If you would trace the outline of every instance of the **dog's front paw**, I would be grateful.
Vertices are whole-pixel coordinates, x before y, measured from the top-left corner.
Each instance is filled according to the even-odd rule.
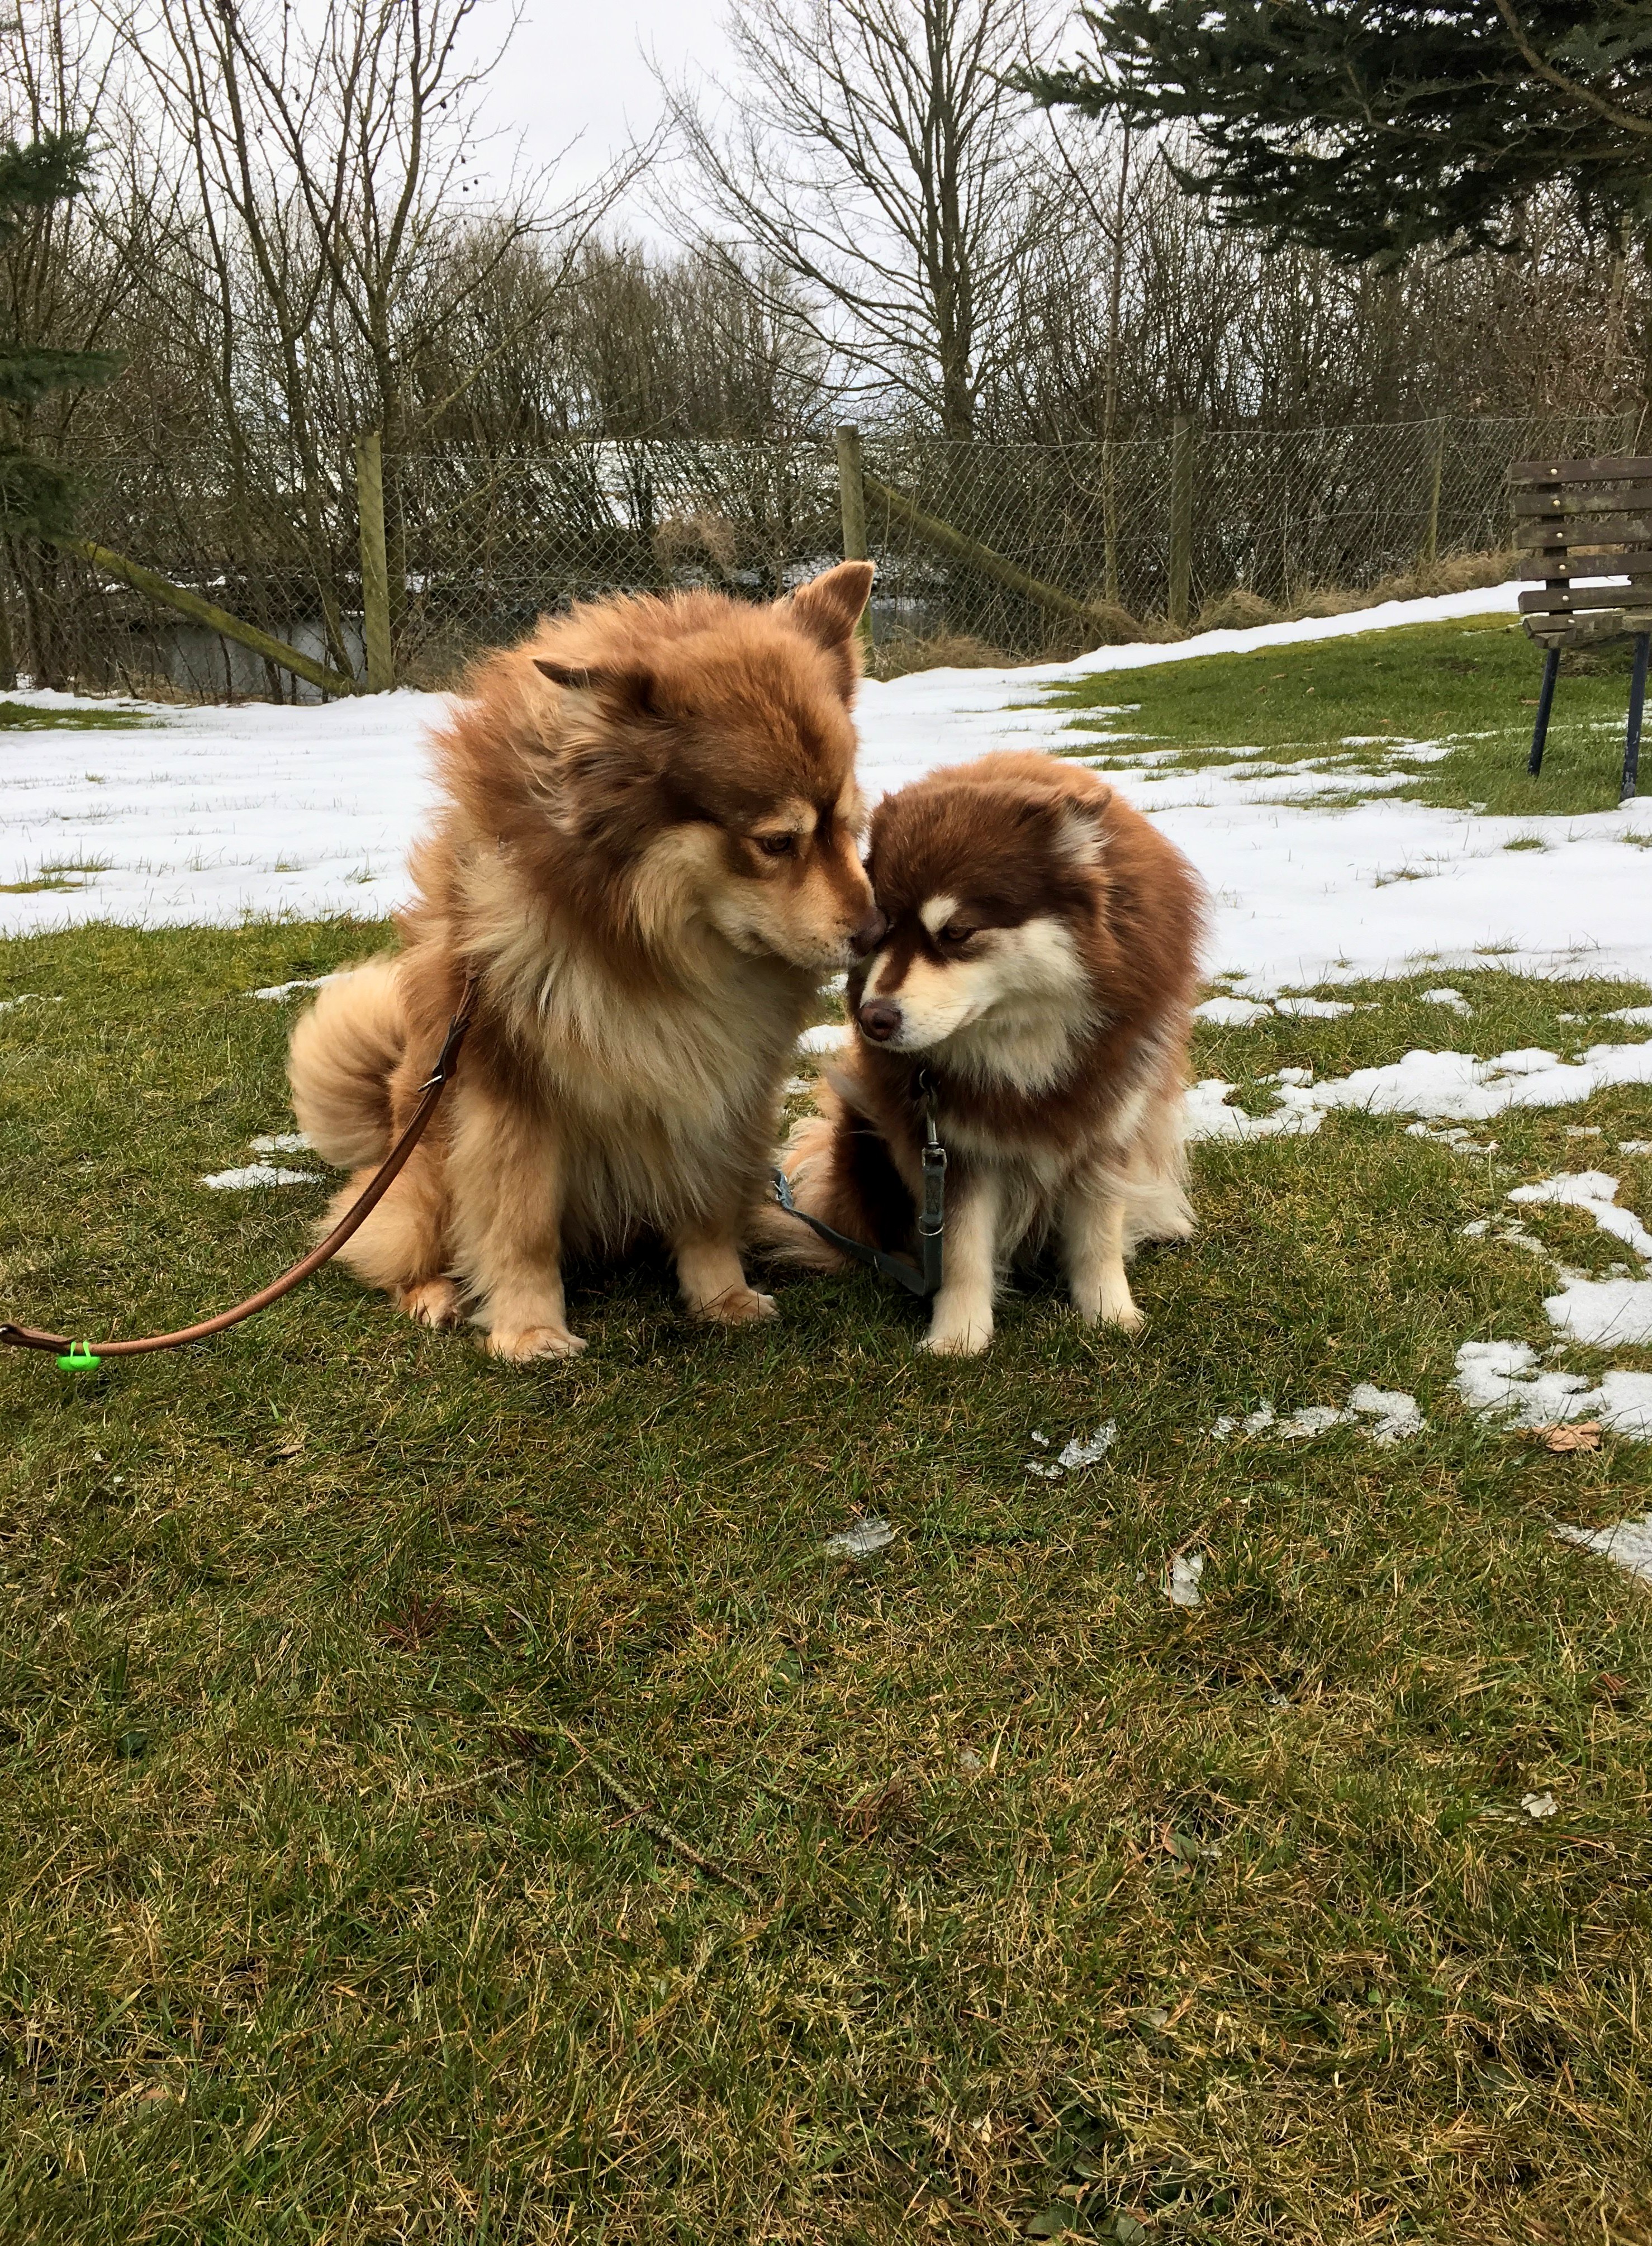
[[[938,1321],[919,1346],[926,1351],[940,1355],[973,1356],[984,1353],[992,1340],[993,1328],[990,1321],[962,1319],[944,1324]]]
[[[458,1325],[463,1315],[462,1299],[455,1283],[443,1276],[426,1280],[398,1290],[396,1296],[397,1307],[416,1322],[437,1330]]]
[[[1122,1300],[1101,1299],[1093,1295],[1087,1298],[1074,1293],[1074,1308],[1079,1317],[1088,1325],[1103,1325],[1126,1332],[1135,1331],[1146,1324],[1145,1315],[1127,1292]]]
[[[483,1345],[486,1353],[505,1362],[524,1364],[547,1358],[558,1359],[574,1358],[588,1346],[584,1339],[561,1327],[541,1324],[518,1328],[494,1329],[486,1335]]]
[[[697,1314],[702,1319],[712,1322],[738,1324],[777,1318],[781,1315],[773,1297],[746,1286],[727,1292],[700,1306]]]

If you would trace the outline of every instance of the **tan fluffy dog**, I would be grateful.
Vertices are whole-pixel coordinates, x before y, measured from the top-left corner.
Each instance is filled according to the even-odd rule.
[[[690,1313],[731,1323],[772,1316],[773,1303],[745,1283],[739,1242],[745,1213],[758,1201],[783,1080],[824,975],[846,966],[882,933],[856,845],[864,816],[853,775],[854,628],[871,586],[870,566],[846,562],[769,609],[707,594],[611,601],[581,609],[483,664],[437,746],[447,806],[413,860],[418,899],[401,919],[402,949],[330,984],[293,1034],[289,1068],[296,1119],[325,1160],[361,1169],[378,1162],[411,1112],[468,974],[479,981],[477,1014],[452,1086],[426,1140],[343,1258],[417,1319],[445,1326],[473,1311],[493,1354],[517,1361],[570,1355],[585,1346],[567,1325],[561,1266],[565,1250],[616,1252],[645,1230],[666,1240]],[[364,1181],[358,1174],[337,1198],[338,1214]]]

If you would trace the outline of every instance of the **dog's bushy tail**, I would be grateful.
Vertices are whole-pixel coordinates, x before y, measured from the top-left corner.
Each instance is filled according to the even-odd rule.
[[[296,1122],[323,1160],[350,1169],[379,1163],[390,1148],[391,1120],[390,1079],[406,1047],[407,1025],[397,960],[388,956],[371,959],[323,988],[316,1003],[296,1025],[289,1045],[289,1074]]]
[[[1185,1240],[1196,1230],[1196,1221],[1188,1195],[1185,1113],[1185,1086],[1180,1071],[1166,1071],[1140,1127],[1121,1186],[1125,1199],[1125,1247],[1127,1256],[1146,1242]]]

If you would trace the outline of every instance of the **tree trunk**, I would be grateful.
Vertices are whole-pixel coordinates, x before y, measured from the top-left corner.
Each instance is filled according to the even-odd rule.
[[[6,555],[0,554],[0,689],[11,690],[17,686],[17,670],[7,580],[10,574]]]

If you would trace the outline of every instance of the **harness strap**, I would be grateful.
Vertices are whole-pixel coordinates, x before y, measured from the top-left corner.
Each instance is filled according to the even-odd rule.
[[[944,1276],[944,1212],[947,1155],[936,1132],[935,1092],[926,1072],[919,1079],[924,1095],[925,1142],[921,1151],[923,1198],[916,1225],[920,1265],[847,1235],[796,1206],[786,1174],[776,1166],[772,1172],[776,1202],[785,1212],[808,1225],[821,1239],[907,1289],[921,1300],[932,1297],[940,1290]]]
[[[73,1369],[88,1369],[103,1358],[129,1356],[173,1348],[206,1339],[246,1319],[286,1295],[337,1254],[376,1207],[414,1151],[454,1072],[459,1050],[473,1018],[478,981],[473,975],[466,982],[432,1072],[420,1089],[418,1103],[396,1144],[343,1219],[316,1247],[278,1278],[232,1309],[173,1332],[121,1341],[87,1343],[8,1323],[0,1323],[0,1344],[66,1356]]]

